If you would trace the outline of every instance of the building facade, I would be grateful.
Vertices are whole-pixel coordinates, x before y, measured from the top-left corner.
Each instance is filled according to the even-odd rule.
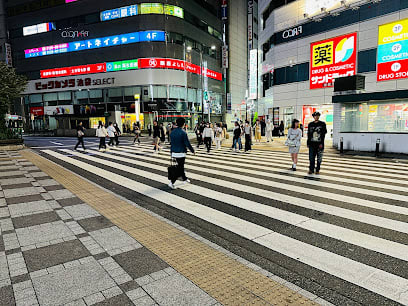
[[[408,2],[401,0],[374,1],[364,0],[328,1],[310,0],[259,0],[259,50],[262,54],[261,75],[259,103],[266,103],[271,106],[258,110],[273,119],[275,123],[283,120],[287,128],[294,118],[299,119],[307,130],[307,124],[312,120],[311,114],[316,110],[322,113],[322,119],[327,122],[330,137],[333,137],[333,145],[338,146],[342,137],[346,149],[370,151],[375,149],[375,142],[380,138],[382,149],[390,152],[407,153],[408,119],[408,101],[406,97],[408,86],[406,60],[408,55],[405,41],[408,36]],[[335,78],[357,74],[365,76],[365,90],[335,94],[333,88]]]
[[[122,1],[100,0],[57,0],[51,1],[29,0],[5,1],[7,17],[8,41],[12,47],[13,64],[17,71],[30,79],[24,97],[25,113],[32,129],[39,130],[58,130],[63,134],[75,128],[80,120],[89,128],[95,128],[99,121],[116,121],[126,128],[138,121],[144,126],[155,118],[165,122],[173,121],[178,117],[186,117],[189,127],[210,113],[212,121],[221,121],[226,108],[226,95],[221,63],[221,52],[223,44],[223,27],[220,15],[220,1],[188,0],[148,1],[126,0]]]

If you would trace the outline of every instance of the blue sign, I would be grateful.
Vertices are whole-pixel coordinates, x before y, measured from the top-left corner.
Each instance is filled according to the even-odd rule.
[[[119,18],[123,18],[137,15],[138,13],[138,9],[137,5],[132,5],[119,8],[104,11],[100,13],[101,22],[102,21],[106,21]]]
[[[378,46],[377,55],[377,61],[378,63],[382,63],[400,60],[408,59],[408,40],[404,40],[406,41],[399,41],[397,42],[380,45]]]
[[[140,42],[151,41],[165,41],[165,31],[144,31],[142,32],[137,32],[105,37],[81,41],[77,41],[71,42],[66,44],[68,48],[61,48],[49,50],[41,50],[44,48],[38,48],[39,52],[24,53],[26,58],[50,55],[69,52],[73,52],[93,49],[105,47],[109,47]]]

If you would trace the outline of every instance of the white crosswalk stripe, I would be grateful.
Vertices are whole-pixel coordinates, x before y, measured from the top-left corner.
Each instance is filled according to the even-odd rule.
[[[279,152],[254,152],[250,154],[232,154],[225,148],[207,155],[199,153],[195,156],[188,156],[186,164],[187,176],[193,180],[192,184],[181,185],[175,192],[166,187],[169,158],[167,149],[157,155],[152,155],[152,146],[146,143],[136,147],[120,147],[103,154],[91,148],[88,155],[61,148],[56,151],[42,150],[43,154],[58,162],[64,162],[76,169],[92,174],[133,191],[140,195],[187,214],[211,225],[244,238],[270,251],[300,263],[307,273],[308,269],[317,269],[324,279],[332,277],[334,282],[343,282],[348,289],[334,288],[337,293],[349,298],[351,291],[361,291],[361,296],[372,294],[381,304],[394,303],[408,304],[408,196],[407,183],[402,178],[407,166],[389,162],[383,163],[344,159],[333,156],[324,161],[324,174],[313,180],[306,176],[282,170],[290,164],[290,157]],[[307,156],[301,156],[298,168],[304,172],[307,168]],[[350,173],[342,172],[349,167]],[[363,177],[373,179],[365,181]]]

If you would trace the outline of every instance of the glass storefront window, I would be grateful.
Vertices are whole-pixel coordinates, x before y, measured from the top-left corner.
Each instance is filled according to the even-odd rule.
[[[64,101],[65,104],[67,101],[71,101],[71,92],[58,92],[58,100],[60,101]]]
[[[89,126],[90,128],[97,129],[99,124],[99,121],[102,121],[103,124],[105,124],[105,117],[92,117],[94,118],[89,118]]]
[[[395,133],[408,132],[408,101],[401,101],[399,102],[378,102],[356,103],[346,103],[342,104],[341,119],[341,132],[368,132]]]
[[[108,89],[108,102],[121,102],[123,101],[123,97],[122,88],[111,88],[113,89]]]
[[[35,103],[39,103],[43,102],[43,99],[42,94],[32,94],[34,95],[30,95],[30,102],[31,104]]]
[[[103,97],[103,93],[101,89],[96,89],[94,90],[90,90],[89,93],[89,99],[91,103],[100,103],[104,102]]]
[[[43,95],[44,103],[45,101],[45,106],[56,106],[58,101],[58,97],[57,93],[47,93]]]
[[[124,89],[124,100],[130,102],[128,101],[134,102],[135,98],[133,97],[137,94],[141,95],[141,87],[127,87],[125,88]]]
[[[88,104],[89,102],[89,92],[86,90],[83,90],[75,92],[76,99],[78,103],[79,104]]]

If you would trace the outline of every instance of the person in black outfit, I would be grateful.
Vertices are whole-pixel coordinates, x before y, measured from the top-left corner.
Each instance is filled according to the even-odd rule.
[[[153,124],[153,139],[154,149],[154,153],[158,152],[160,149],[160,128],[157,121],[154,121]]]
[[[279,126],[279,139],[280,137],[280,136],[284,136],[284,123],[282,120]]]
[[[80,143],[85,153],[86,151],[86,149],[84,145],[84,141],[85,129],[83,126],[82,120],[78,125],[77,128],[77,134],[78,140],[76,145],[75,146],[74,150],[78,150],[77,149]]]
[[[150,138],[152,134],[152,125],[149,123],[147,127],[149,136]]]
[[[115,138],[116,146],[120,145],[119,144],[119,137],[121,134],[121,132],[117,123],[116,124],[115,122],[114,127],[116,131]]]
[[[320,167],[322,162],[324,147],[325,137],[327,130],[325,122],[320,121],[320,113],[315,111],[312,115],[314,119],[314,122],[309,123],[308,128],[308,138],[307,143],[309,150],[309,159],[310,163],[309,170],[309,174],[313,174],[316,169],[316,174],[320,174]],[[317,164],[315,169],[315,165],[316,155],[317,157]]]
[[[166,135],[165,130],[163,124],[164,123],[160,123],[160,140],[163,144],[164,143],[166,139]]]

